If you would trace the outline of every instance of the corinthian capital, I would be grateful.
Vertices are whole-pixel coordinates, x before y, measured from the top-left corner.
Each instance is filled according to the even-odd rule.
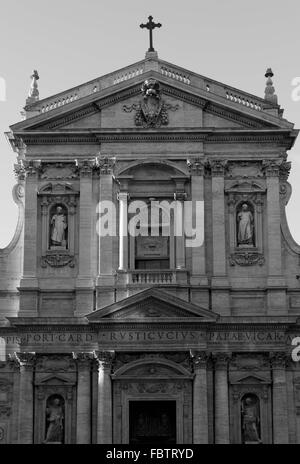
[[[194,368],[195,370],[200,369],[206,368],[207,366],[207,364],[210,358],[210,354],[204,351],[196,351],[192,353],[192,357]]]
[[[225,173],[225,170],[227,166],[227,160],[222,160],[214,159],[209,162],[211,170],[211,173],[213,177],[223,177]]]
[[[116,163],[116,159],[113,157],[112,157],[105,156],[98,159],[98,164],[100,171],[100,175],[113,175],[114,171],[114,168]]]
[[[187,164],[190,174],[196,176],[202,176],[204,175],[205,165],[206,164],[204,160],[200,158],[196,157],[192,157],[188,159],[187,160]]]
[[[23,163],[23,167],[28,178],[29,177],[38,175],[39,172],[41,168],[41,161],[39,160],[24,160]]]
[[[115,358],[115,351],[96,351],[95,353],[95,357],[98,362],[99,366],[99,368],[106,369],[111,369]]]
[[[77,361],[78,368],[79,367],[84,367],[89,368],[93,359],[95,359],[95,354],[92,352],[73,352],[72,355],[73,355],[73,359]]]
[[[77,161],[78,170],[79,170],[81,178],[82,177],[91,177],[93,173],[94,168],[96,167],[96,160],[94,159],[87,159],[83,160]]]
[[[216,368],[219,369],[227,369],[228,364],[231,358],[231,357],[230,353],[214,353],[213,358],[214,363]]]
[[[266,177],[279,177],[280,171],[280,165],[282,164],[282,160],[278,159],[274,160],[267,160],[263,161],[263,168]]]
[[[283,352],[271,352],[270,355],[271,364],[273,369],[284,369],[286,366],[289,359],[287,353]]]
[[[36,353],[34,352],[17,352],[19,353],[14,353],[12,359],[15,359],[19,364],[21,366],[25,367],[29,369],[33,369],[35,364],[36,358]]]

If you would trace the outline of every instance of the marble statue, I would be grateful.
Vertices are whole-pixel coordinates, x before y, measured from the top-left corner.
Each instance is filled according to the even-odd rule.
[[[63,433],[64,429],[63,424],[64,417],[62,404],[61,399],[56,397],[49,403],[46,410],[46,414],[48,426],[44,443],[63,443]]]
[[[242,426],[243,442],[246,443],[250,442],[251,443],[257,443],[261,442],[259,434],[259,424],[260,420],[259,415],[258,404],[252,397],[248,396],[243,400],[242,405]]]
[[[237,215],[238,237],[238,246],[249,245],[253,245],[254,222],[253,215],[248,206],[245,202]]]
[[[65,238],[66,233],[65,232],[67,228],[67,219],[64,213],[63,214],[63,209],[60,205],[56,209],[56,213],[52,216],[51,221],[51,244],[55,246],[59,246],[66,247],[66,236]]]

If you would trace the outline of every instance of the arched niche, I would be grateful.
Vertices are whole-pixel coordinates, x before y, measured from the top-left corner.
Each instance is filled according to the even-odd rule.
[[[261,443],[265,444],[272,443],[272,419],[271,382],[270,373],[265,371],[256,372],[250,370],[241,374],[230,373],[231,380],[230,381],[230,442],[234,444],[253,443]],[[252,439],[247,438],[244,433],[246,424],[251,430],[251,423],[256,425],[258,432],[258,436],[259,440],[254,440],[252,434]],[[245,404],[248,397],[250,399],[249,404]]]
[[[54,408],[51,413],[55,416],[55,406],[59,407],[57,413],[62,414],[63,438],[62,443],[67,444],[74,443],[76,436],[76,380],[73,374],[63,375],[57,372],[49,374],[40,372],[36,374],[35,385],[35,400],[34,439],[34,443],[39,444],[44,443],[47,438],[51,408]],[[53,405],[55,399],[59,399],[59,405]]]
[[[72,185],[68,183],[50,183],[42,186],[38,194],[41,210],[41,224],[39,232],[41,245],[41,266],[45,268],[48,266],[55,267],[63,267],[68,265],[74,268],[75,242],[76,214],[76,210],[79,193],[73,189]],[[53,233],[56,228],[58,233]]]

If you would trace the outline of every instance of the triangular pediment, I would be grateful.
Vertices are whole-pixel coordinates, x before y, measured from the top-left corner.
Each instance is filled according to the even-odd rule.
[[[237,378],[236,377],[235,381],[231,383],[240,384],[247,384],[251,385],[261,383],[269,383],[269,379],[259,374],[253,373],[250,374],[244,374]]]
[[[73,89],[36,102],[26,107],[27,113],[27,119],[10,127],[14,131],[40,131],[83,130],[109,128],[135,129],[134,109],[130,115],[124,111],[124,106],[128,108],[139,103],[142,97],[141,92],[141,85],[147,79],[155,79],[160,83],[162,97],[166,104],[170,106],[170,122],[164,129],[179,127],[204,128],[225,128],[270,129],[287,128],[291,129],[293,125],[281,117],[277,105],[273,106],[263,99],[225,85],[158,59],[142,61]],[[103,125],[103,118],[106,111],[106,121]]]
[[[115,319],[122,320],[126,319],[143,320],[160,320],[168,318],[176,319],[180,318],[198,318],[204,321],[216,321],[219,316],[215,313],[187,302],[170,294],[158,289],[151,288],[138,293],[125,299],[108,306],[95,311],[85,317],[91,322],[103,321],[105,319]]]

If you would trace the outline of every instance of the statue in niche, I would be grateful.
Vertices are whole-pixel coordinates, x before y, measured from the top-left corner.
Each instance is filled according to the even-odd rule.
[[[259,401],[256,395],[248,395],[243,398],[242,403],[242,408],[241,412],[242,418],[242,437],[243,443],[261,443],[260,434],[260,420]]]
[[[241,207],[237,213],[237,240],[238,246],[246,246],[250,247],[254,246],[254,217],[247,203],[243,203]]]
[[[56,212],[52,216],[50,222],[50,242],[51,248],[56,247],[65,248],[66,250],[67,246],[66,232],[67,230],[67,216],[62,206],[56,206]]]
[[[47,401],[46,412],[46,437],[43,443],[51,443],[62,444],[64,440],[64,401],[62,397],[58,395],[54,395],[49,397]]]

